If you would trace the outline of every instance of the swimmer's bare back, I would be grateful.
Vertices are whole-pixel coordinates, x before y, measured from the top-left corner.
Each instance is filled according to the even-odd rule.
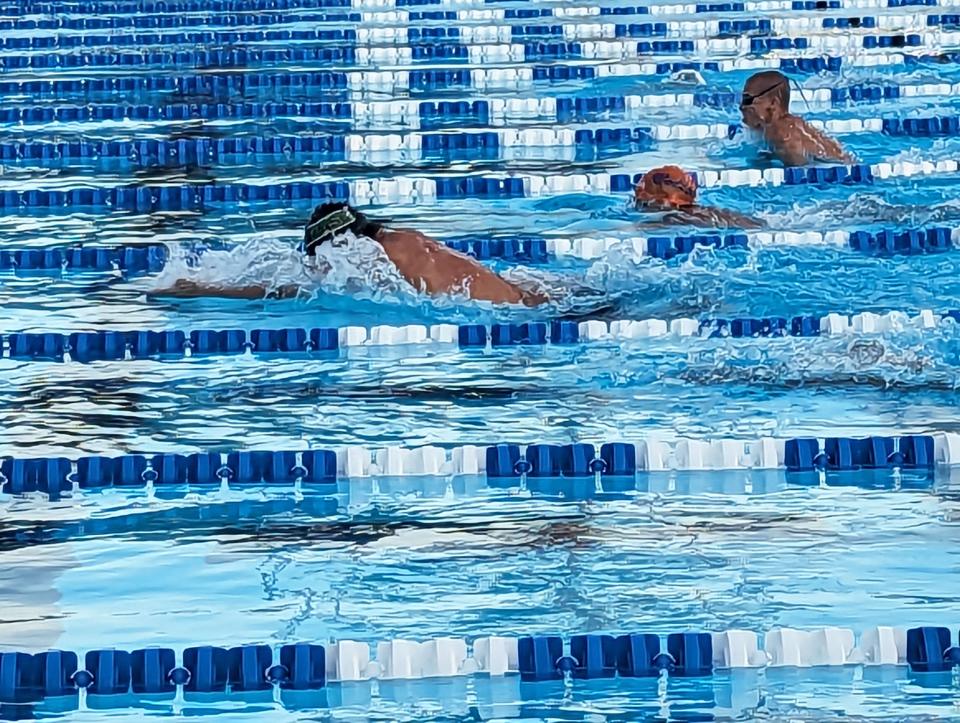
[[[507,281],[476,260],[414,230],[383,228],[376,236],[387,256],[407,282],[416,289],[432,295],[463,293],[472,299],[500,304],[521,304],[534,307],[547,301],[546,296],[525,291]],[[249,300],[294,298],[302,292],[296,284],[270,289],[256,285],[237,287],[201,284],[189,280],[181,279],[168,289],[151,292],[150,296],[183,298],[212,297]]]
[[[474,300],[502,304],[522,304],[533,307],[548,300],[543,295],[530,293],[509,282],[476,260],[414,230],[384,228],[377,235],[376,240],[380,242],[388,257],[408,283],[418,290],[434,295],[464,293]]]
[[[844,150],[840,143],[797,116],[789,114],[768,125],[764,130],[764,137],[772,152],[787,166],[800,166],[813,161],[849,163],[854,162],[854,157]]]

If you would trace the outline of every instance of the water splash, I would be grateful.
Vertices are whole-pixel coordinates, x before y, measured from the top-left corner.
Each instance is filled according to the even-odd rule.
[[[812,228],[821,230],[848,229],[854,226],[870,226],[875,225],[911,227],[960,219],[960,201],[953,199],[934,205],[918,205],[895,203],[882,196],[874,194],[858,194],[847,199],[822,201],[813,205],[794,203],[788,211],[768,212],[765,216],[771,228],[806,231]]]
[[[177,246],[171,248],[169,258],[163,270],[154,280],[155,291],[170,288],[180,279],[215,288],[258,286],[269,292],[291,285],[298,287],[304,297],[315,298],[321,293],[356,297],[378,301],[417,302],[418,293],[404,280],[378,243],[368,238],[356,236],[348,231],[330,243],[321,245],[314,258],[306,258],[291,240],[261,235],[228,249],[196,248]]]

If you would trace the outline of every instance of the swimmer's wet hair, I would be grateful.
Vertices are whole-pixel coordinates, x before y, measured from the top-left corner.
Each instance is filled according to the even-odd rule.
[[[762,97],[769,97],[776,100],[784,109],[788,109],[790,102],[790,84],[788,78],[781,72],[773,70],[759,72],[751,76],[744,84],[741,106],[749,105],[756,99]]]
[[[365,236],[375,239],[383,227],[381,223],[369,220],[366,216],[344,202],[329,202],[316,206],[306,225],[304,234],[303,249],[306,254],[311,256],[315,255],[317,247],[348,229],[358,236]]]

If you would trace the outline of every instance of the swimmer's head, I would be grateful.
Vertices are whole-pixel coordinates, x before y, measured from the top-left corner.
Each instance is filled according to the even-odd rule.
[[[771,70],[756,73],[745,82],[739,108],[741,112],[744,124],[753,129],[758,130],[788,113],[790,100],[790,86],[787,77],[780,72]]]
[[[317,247],[348,230],[358,236],[367,236],[375,239],[383,225],[369,220],[360,212],[343,202],[333,202],[319,205],[315,208],[312,215],[305,228],[303,246],[303,251],[310,256],[315,256]]]
[[[636,204],[638,208],[670,209],[693,205],[696,201],[697,183],[695,178],[678,167],[670,165],[653,169],[645,173],[636,187],[634,194]]]

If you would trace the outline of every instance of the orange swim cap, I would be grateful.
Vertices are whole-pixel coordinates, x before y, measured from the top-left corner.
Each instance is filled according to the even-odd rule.
[[[635,199],[638,206],[682,207],[691,205],[695,203],[697,191],[697,184],[696,179],[677,166],[670,165],[653,169],[644,174],[635,189]]]

